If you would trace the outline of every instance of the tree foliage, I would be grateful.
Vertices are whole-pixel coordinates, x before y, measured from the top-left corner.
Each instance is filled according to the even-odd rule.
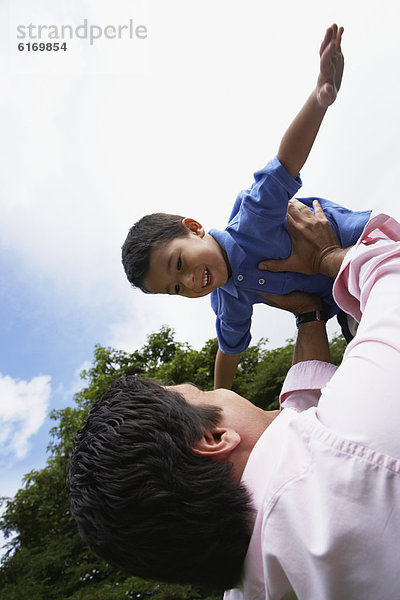
[[[0,573],[0,599],[19,600],[24,597],[34,600],[112,600],[131,598],[143,600],[211,600],[220,596],[211,596],[198,588],[160,583],[128,576],[95,557],[80,539],[74,522],[69,513],[69,501],[65,484],[65,474],[74,434],[81,426],[94,402],[101,397],[113,380],[124,374],[138,374],[168,383],[192,382],[203,389],[212,389],[214,363],[217,346],[215,338],[207,341],[201,350],[194,350],[188,344],[177,342],[171,329],[163,326],[160,331],[149,335],[146,345],[132,353],[96,346],[92,366],[81,374],[85,386],[74,398],[75,406],[53,411],[51,417],[56,425],[50,430],[49,455],[45,469],[31,471],[25,477],[22,486],[13,499],[3,499],[4,510],[0,523],[0,527],[6,536],[13,536],[1,564]],[[293,344],[290,340],[283,348],[267,350],[267,341],[263,340],[258,344],[251,347],[243,354],[234,387],[236,391],[264,409],[278,408],[278,398],[284,377],[291,364]],[[330,343],[334,362],[339,364],[344,348],[344,339],[337,337]]]

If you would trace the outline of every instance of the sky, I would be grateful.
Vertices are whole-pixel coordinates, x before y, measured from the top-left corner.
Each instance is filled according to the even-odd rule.
[[[326,28],[334,21],[345,28],[342,44],[346,69],[337,101],[329,110],[311,154],[302,172],[302,196],[322,196],[356,210],[368,208],[400,218],[396,188],[399,153],[400,49],[398,30],[400,6],[396,0],[337,0],[333,2],[286,0],[152,0],[0,0],[1,154],[0,193],[0,496],[14,496],[25,473],[44,466],[50,426],[49,411],[73,404],[73,394],[83,386],[79,373],[91,363],[95,343],[131,351],[144,345],[147,336],[166,323],[176,331],[176,338],[199,348],[216,333],[208,297],[192,300],[174,297],[144,295],[127,283],[120,261],[120,248],[131,225],[146,213],[162,211],[194,217],[207,228],[223,228],[238,191],[252,185],[253,173],[275,155],[284,131],[315,86],[319,65],[319,48]],[[253,318],[253,343],[266,336],[272,349],[296,334],[292,316],[258,304]],[[28,43],[66,42],[66,50],[28,51]],[[339,330],[335,323],[329,323],[330,334]]]

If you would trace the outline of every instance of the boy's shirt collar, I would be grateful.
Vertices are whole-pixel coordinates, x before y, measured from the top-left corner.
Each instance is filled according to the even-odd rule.
[[[225,285],[221,286],[217,289],[222,289],[230,295],[236,298],[238,298],[239,294],[238,295],[238,290],[235,284],[232,275],[228,280]]]
[[[246,253],[226,230],[222,231],[215,229],[211,229],[208,233],[212,236],[226,253],[229,258],[230,265],[232,274],[224,285],[219,287],[231,295],[237,298],[238,296],[238,290],[235,281],[235,275],[240,269],[246,258]]]

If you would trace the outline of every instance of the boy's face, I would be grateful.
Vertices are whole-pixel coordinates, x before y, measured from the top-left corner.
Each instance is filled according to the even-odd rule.
[[[201,297],[207,295],[217,288],[225,284],[228,278],[228,262],[222,249],[213,237],[205,233],[202,225],[193,219],[185,218],[183,223],[188,230],[188,236],[174,239],[153,249],[150,256],[150,265],[149,270],[144,280],[144,285],[149,292],[184,296],[191,298]]]

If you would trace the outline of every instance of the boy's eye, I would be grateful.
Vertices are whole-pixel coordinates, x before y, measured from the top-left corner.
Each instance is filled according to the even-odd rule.
[[[177,268],[178,272],[180,270],[182,266],[182,262],[180,257],[179,256],[177,263]]]
[[[180,290],[180,286],[178,285],[179,284],[175,285],[175,294],[179,294]]]

